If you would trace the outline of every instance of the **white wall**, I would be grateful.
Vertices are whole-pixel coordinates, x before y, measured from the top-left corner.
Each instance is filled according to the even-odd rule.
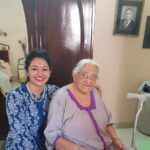
[[[7,44],[10,46],[10,52],[9,50],[10,57],[10,61],[12,69],[13,74],[17,79],[18,73],[17,67],[18,59],[24,57],[24,54],[21,46],[18,41],[19,40],[21,40],[27,44],[27,30],[26,26],[24,13],[22,5],[21,0],[12,0],[14,1],[6,0],[0,0],[0,30],[4,32],[7,32],[7,36],[0,36],[0,43]]]
[[[150,80],[150,49],[143,49],[142,47],[144,35],[147,16],[150,15],[150,10],[149,8],[150,4],[150,0],[145,0],[141,21],[139,36],[134,37],[113,35],[113,29],[116,10],[116,6],[117,0],[96,0],[96,14],[95,29],[94,52],[94,58],[100,65],[100,79],[99,83],[101,83],[103,87],[103,98],[106,104],[111,111],[113,115],[115,122],[120,123],[128,123],[133,122],[134,117],[136,110],[137,102],[135,101],[128,100],[126,97],[127,92],[137,92],[137,87],[138,89],[139,84],[145,80]]]

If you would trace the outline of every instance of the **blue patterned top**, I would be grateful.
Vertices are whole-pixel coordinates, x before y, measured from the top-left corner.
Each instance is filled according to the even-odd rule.
[[[19,87],[9,93],[6,99],[6,107],[9,124],[10,128],[8,134],[5,146],[6,150],[44,150],[45,148],[45,141],[43,131],[45,127],[46,123],[47,114],[50,100],[51,100],[53,93],[59,88],[54,85],[46,85],[40,97],[41,98],[38,98],[29,92],[26,84],[21,84]]]

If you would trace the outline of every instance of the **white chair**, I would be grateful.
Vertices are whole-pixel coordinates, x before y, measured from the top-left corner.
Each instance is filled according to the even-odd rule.
[[[132,135],[131,144],[131,150],[136,150],[135,142],[136,138],[136,134],[137,126],[138,118],[141,111],[142,111],[143,105],[147,97],[146,94],[131,93],[128,93],[127,96],[128,99],[138,99],[139,100],[138,104],[138,108],[135,118],[133,131]]]

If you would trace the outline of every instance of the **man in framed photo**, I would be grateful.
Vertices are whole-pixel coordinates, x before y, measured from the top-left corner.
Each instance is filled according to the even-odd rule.
[[[127,7],[124,12],[124,16],[120,21],[118,28],[118,32],[120,33],[127,34],[135,34],[136,31],[135,22],[133,19],[134,14],[135,16],[133,9],[131,7]]]

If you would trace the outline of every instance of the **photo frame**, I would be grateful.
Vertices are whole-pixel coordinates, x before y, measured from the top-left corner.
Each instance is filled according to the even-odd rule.
[[[142,11],[144,0],[118,0],[116,10],[116,12],[114,26],[113,34],[133,36],[138,36],[139,34],[139,30],[141,18]]]
[[[147,16],[147,19],[146,24],[144,37],[143,44],[143,48],[150,48],[150,16]]]

